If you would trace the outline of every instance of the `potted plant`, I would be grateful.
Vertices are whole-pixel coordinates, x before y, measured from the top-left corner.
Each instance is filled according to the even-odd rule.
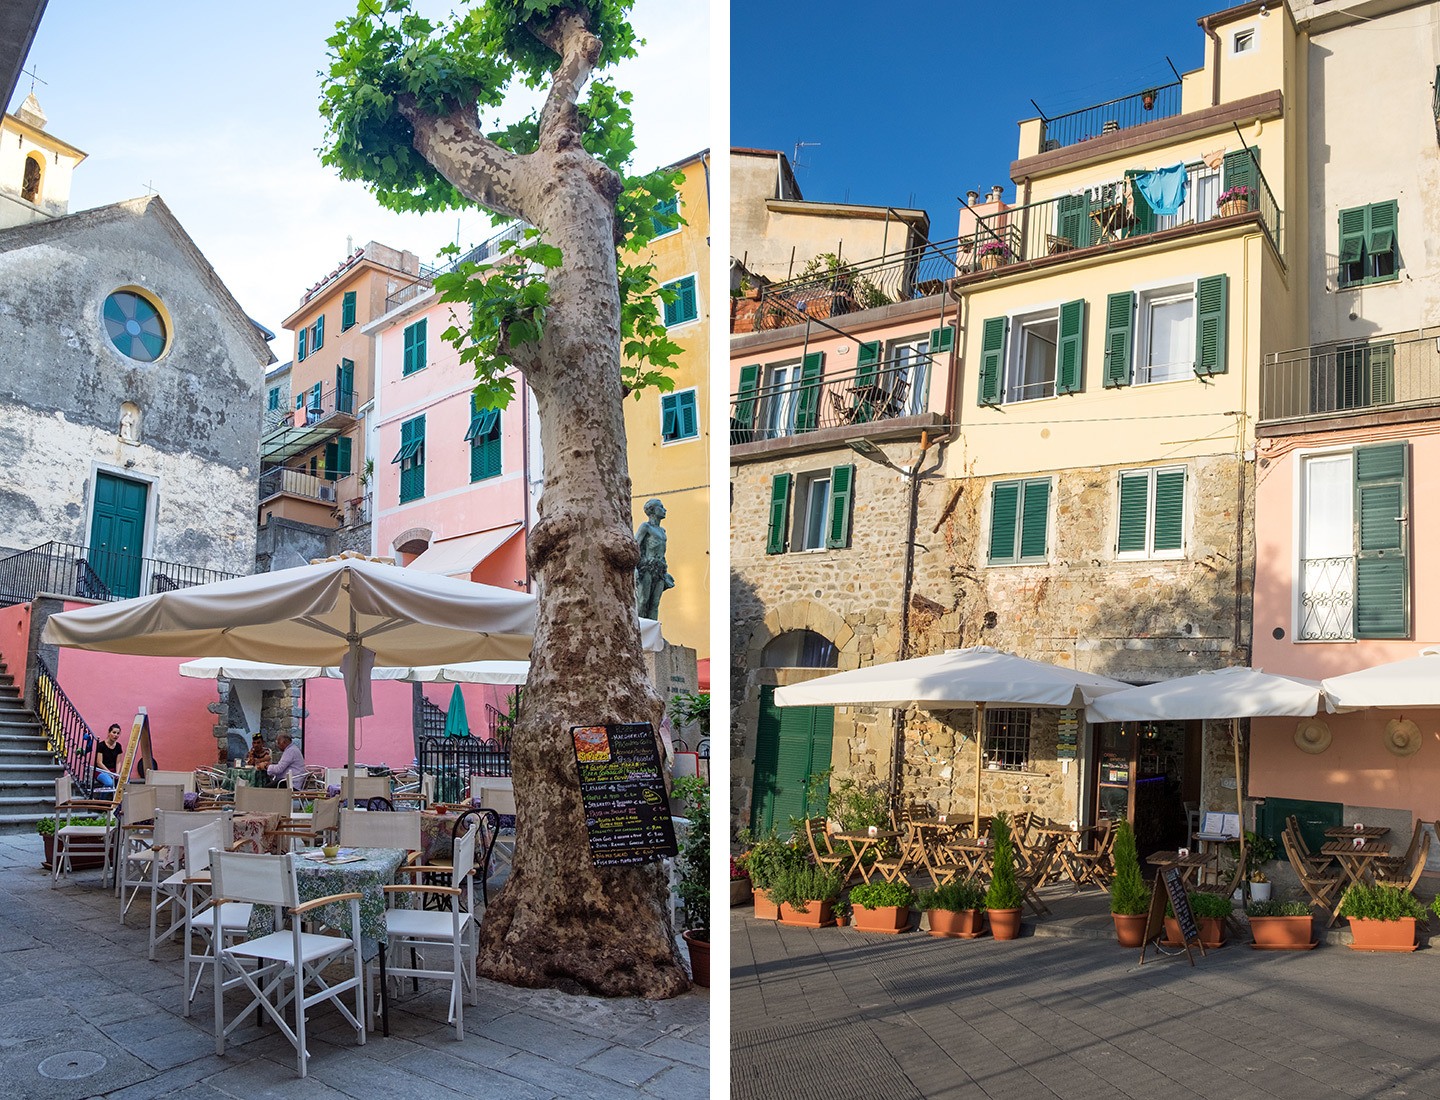
[[[779,904],[781,923],[809,927],[825,927],[834,923],[833,904],[843,885],[841,875],[836,871],[807,863],[799,867],[783,870],[769,888],[771,898]]]
[[[1187,894],[1190,906],[1200,933],[1201,944],[1207,949],[1223,947],[1226,939],[1226,921],[1232,911],[1233,904],[1230,898],[1210,892],[1199,891]],[[1166,940],[1168,945],[1178,945],[1183,942],[1177,919],[1167,900],[1165,920]]]
[[[986,887],[974,878],[957,879],[920,893],[917,906],[928,913],[929,935],[940,937],[975,938],[982,934],[984,925]]]
[[[679,778],[674,784],[674,791],[683,801],[692,824],[678,857],[679,882],[678,891],[682,907],[683,938],[689,949],[692,978],[697,985],[709,987],[709,879],[710,845],[709,788],[703,780],[693,776]]]
[[[1276,846],[1270,838],[1247,830],[1245,834],[1245,845],[1246,851],[1245,868],[1250,894],[1251,901],[1262,902],[1270,899],[1272,886],[1263,867],[1276,857]],[[1238,845],[1230,845],[1231,858],[1238,859]]]
[[[1355,950],[1408,952],[1416,950],[1416,919],[1424,916],[1426,910],[1407,888],[1394,885],[1356,883],[1349,888],[1342,899],[1337,915],[1349,919],[1353,940],[1348,946]]]
[[[916,901],[916,894],[904,880],[895,882],[875,882],[858,885],[851,890],[848,900],[853,912],[853,924],[859,931],[893,933],[908,931],[911,905]]]
[[[996,940],[1008,940],[1019,937],[1024,894],[1016,878],[1014,862],[1014,851],[1009,816],[1001,811],[993,818],[990,831],[993,847],[990,883],[985,898],[992,934]]]
[[[781,840],[772,832],[766,837],[754,840],[747,829],[740,834],[740,841],[750,846],[736,861],[749,876],[753,892],[755,919],[779,919],[778,901],[771,897],[770,892],[776,879],[787,870],[804,866],[808,862],[803,852],[792,844]]]
[[[995,270],[1009,258],[1009,250],[1000,240],[988,240],[979,247],[976,253],[982,270]]]
[[[753,895],[750,875],[733,854],[730,858],[730,903],[731,907],[750,903]]]
[[[1217,201],[1217,205],[1221,216],[1227,217],[1247,213],[1250,207],[1253,189],[1244,185],[1237,185],[1222,192]]]
[[[1254,947],[1261,949],[1279,949],[1296,950],[1313,948],[1316,941],[1312,940],[1313,919],[1309,908],[1304,902],[1270,900],[1262,902],[1253,902],[1246,910]]]
[[[1123,947],[1139,947],[1143,942],[1150,901],[1150,890],[1146,885],[1141,872],[1133,829],[1128,820],[1117,821],[1113,852],[1114,872],[1110,887],[1110,906],[1119,944]]]

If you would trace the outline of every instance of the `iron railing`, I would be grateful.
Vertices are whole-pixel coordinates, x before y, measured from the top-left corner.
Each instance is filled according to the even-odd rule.
[[[427,774],[435,777],[434,796],[437,801],[451,803],[469,801],[470,776],[511,776],[511,759],[509,751],[493,740],[470,737],[451,737],[426,734],[420,738],[419,767],[422,777]]]
[[[173,590],[235,577],[239,574],[130,554],[59,542],[50,542],[0,558],[0,606],[28,602],[41,593],[97,600],[121,600],[139,595]]]
[[[1050,151],[1074,145],[1089,139],[1132,128],[1161,119],[1177,116],[1181,113],[1181,84],[1177,81],[1050,118],[1042,117],[1042,151]]]
[[[519,700],[523,695],[523,688],[518,688],[515,693],[517,700],[511,713],[503,712],[488,703],[485,704],[486,719],[489,739],[509,751],[514,722],[518,720]]]
[[[1331,342],[1273,354],[1266,358],[1260,378],[1260,422],[1340,416],[1367,409],[1410,407],[1440,403],[1440,327],[1372,337],[1365,341]]]
[[[399,289],[386,297],[386,312],[403,303],[419,296],[429,289],[436,276],[449,273],[465,263],[481,263],[500,255],[502,244],[508,241],[519,242],[529,226],[517,222],[464,253],[438,266],[420,265],[420,280]]]
[[[333,387],[327,390],[321,389],[318,393],[313,387],[293,395],[296,407],[289,411],[288,416],[276,421],[275,427],[303,427],[318,424],[332,416],[338,415],[353,417],[357,403],[354,389],[337,390]]]
[[[1354,637],[1353,629],[1355,578],[1355,558],[1351,556],[1301,559],[1301,601],[1298,640],[1348,640]]]
[[[771,374],[755,389],[745,389],[731,396],[731,445],[736,445],[799,435],[824,428],[869,423],[923,414],[928,411],[930,377],[937,368],[936,357],[911,345],[903,355],[894,355],[871,370],[804,378],[800,363],[771,369]]]
[[[261,428],[261,434],[264,435],[283,425],[294,423],[294,411],[282,405],[274,409],[267,409],[262,413]]]
[[[51,752],[75,784],[89,797],[94,796],[96,739],[93,732],[55,679],[45,659],[37,654],[35,658],[37,674],[36,681],[37,715]]]
[[[304,469],[277,467],[260,473],[258,499],[262,502],[281,493],[335,505],[337,498],[335,482],[310,473]]]

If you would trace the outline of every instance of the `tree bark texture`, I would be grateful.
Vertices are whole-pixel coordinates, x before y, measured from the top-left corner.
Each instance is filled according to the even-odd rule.
[[[591,860],[570,730],[571,726],[648,720],[658,728],[662,707],[646,676],[635,615],[634,570],[639,556],[629,525],[630,482],[625,447],[620,366],[619,306],[613,226],[619,178],[580,149],[573,104],[552,92],[542,132],[538,152],[521,157],[493,148],[454,111],[440,120],[414,116],[415,147],[468,197],[493,208],[497,196],[563,252],[563,265],[548,272],[550,303],[541,344],[512,349],[536,400],[545,462],[545,486],[527,552],[539,596],[539,613],[525,700],[511,747],[517,814],[515,856],[509,882],[490,905],[480,926],[479,973],[501,982],[606,995],[673,996],[689,987],[671,927],[668,880],[661,864],[596,868]],[[593,52],[593,36],[566,34],[565,43]],[[568,57],[561,70],[571,78],[589,63]]]

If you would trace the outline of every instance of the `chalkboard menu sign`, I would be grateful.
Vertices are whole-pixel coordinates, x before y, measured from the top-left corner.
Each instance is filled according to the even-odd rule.
[[[646,863],[676,855],[678,851],[653,728],[648,722],[571,727],[571,734],[576,758],[592,860],[596,867]]]
[[[1161,871],[1161,876],[1184,943],[1188,943],[1199,940],[1199,931],[1188,898],[1181,872],[1178,868],[1170,867]]]

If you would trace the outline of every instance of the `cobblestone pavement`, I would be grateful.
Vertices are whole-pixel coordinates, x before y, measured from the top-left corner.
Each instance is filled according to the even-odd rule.
[[[709,995],[702,989],[668,1001],[612,1000],[527,990],[481,981],[478,1007],[466,1006],[463,1042],[445,1022],[449,990],[422,982],[420,995],[404,994],[391,1010],[391,1036],[370,1035],[364,1047],[355,1045],[353,1033],[331,1004],[312,1009],[309,1078],[297,1078],[293,1049],[272,1025],[233,1032],[224,1057],[216,1057],[208,982],[188,1019],[183,1018],[179,950],[174,941],[160,947],[157,962],[147,960],[147,935],[138,903],[121,929],[115,896],[99,887],[99,872],[78,872],[74,884],[51,890],[48,874],[41,871],[38,836],[0,837],[0,1096],[33,1100],[82,1100],[95,1095],[130,1100],[177,1096],[193,1099],[299,1097],[313,1100],[337,1097],[536,1099],[554,1097],[664,1097],[668,1100],[698,1100],[709,1095]]]
[[[918,933],[878,935],[834,928],[812,931],[753,919],[745,906],[731,911],[732,975],[731,1095],[736,1100],[826,1100],[860,1096],[1090,1100],[1103,1097],[1190,1097],[1223,1100],[1440,1097],[1440,948],[1393,955],[1353,952],[1331,941],[1309,952],[1261,952],[1234,943],[1187,964],[1184,956],[1139,956],[1085,930],[1069,935],[1060,921],[1038,936],[1029,917],[1021,940],[941,940]]]

